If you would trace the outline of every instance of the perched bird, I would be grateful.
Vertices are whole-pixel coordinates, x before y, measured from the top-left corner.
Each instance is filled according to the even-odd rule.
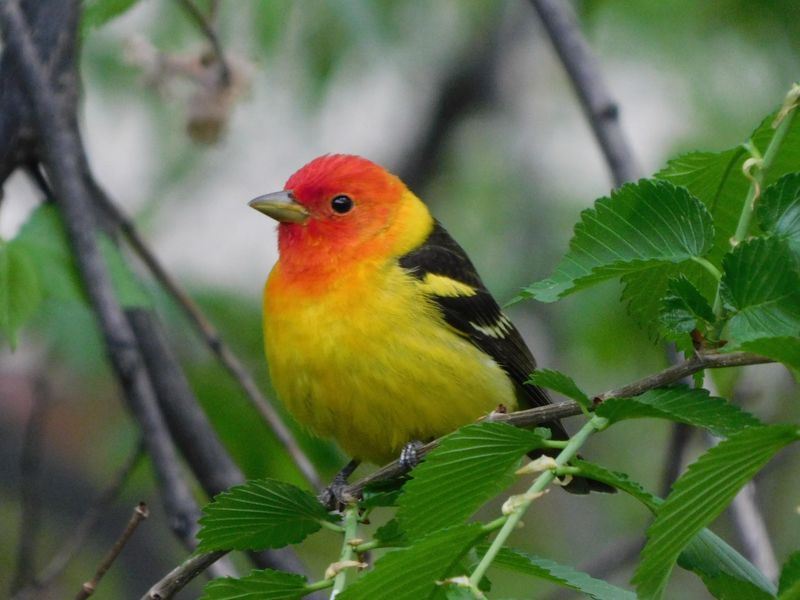
[[[468,256],[401,180],[373,162],[353,155],[325,155],[308,163],[288,179],[284,190],[252,199],[250,206],[278,221],[279,259],[268,278],[264,292],[264,337],[272,384],[291,414],[319,435],[333,437],[352,458],[381,464],[396,458],[410,442],[431,440],[472,422],[503,404],[509,411],[551,403],[546,391],[525,383],[535,366],[534,358],[516,329],[483,284]],[[571,492],[610,491],[605,485],[576,477],[567,487]],[[560,422],[547,423],[555,440],[568,438]]]

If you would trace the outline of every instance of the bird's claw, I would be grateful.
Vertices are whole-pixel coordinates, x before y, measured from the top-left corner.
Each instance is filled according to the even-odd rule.
[[[405,445],[401,451],[399,460],[400,464],[405,470],[409,471],[414,468],[420,463],[421,459],[419,452],[424,445],[420,440],[412,440]]]

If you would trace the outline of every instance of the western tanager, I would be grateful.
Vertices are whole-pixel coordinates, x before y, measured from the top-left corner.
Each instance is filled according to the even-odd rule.
[[[251,200],[251,207],[277,220],[279,256],[264,289],[264,337],[272,384],[291,413],[319,435],[332,437],[355,459],[382,464],[396,458],[409,442],[431,440],[473,421],[502,405],[511,411],[550,403],[546,391],[525,383],[535,366],[534,358],[516,329],[483,284],[467,255],[400,179],[365,158],[349,155],[325,155],[308,163],[288,179],[284,190]],[[577,478],[567,488],[579,493],[607,487]],[[547,423],[555,440],[568,437],[558,421]]]

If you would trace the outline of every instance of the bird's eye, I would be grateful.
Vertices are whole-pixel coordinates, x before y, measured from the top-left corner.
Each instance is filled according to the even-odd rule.
[[[335,197],[331,201],[331,206],[334,212],[341,214],[347,213],[352,209],[353,205],[353,200],[349,197],[345,195],[340,195]]]

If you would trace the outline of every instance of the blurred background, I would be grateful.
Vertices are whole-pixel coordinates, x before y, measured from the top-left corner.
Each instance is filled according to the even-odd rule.
[[[234,81],[226,95],[211,94],[201,72],[209,43],[176,1],[140,0],[108,23],[84,22],[82,55],[83,99],[82,124],[93,170],[118,204],[131,215],[170,273],[190,291],[266,390],[270,390],[262,357],[260,299],[262,284],[276,257],[274,224],[245,205],[253,196],[280,189],[294,170],[324,152],[361,153],[402,176],[468,251],[489,287],[502,302],[511,299],[521,286],[548,275],[565,249],[580,211],[612,188],[609,174],[564,71],[528,2],[358,0],[293,2],[286,0],[219,2],[215,23]],[[669,157],[690,149],[722,150],[744,140],[764,116],[776,108],[800,71],[800,6],[795,1],[589,0],[572,4],[621,112],[621,121],[643,175],[658,171]],[[83,303],[47,301],[12,353],[4,343],[0,350],[0,590],[9,590],[20,531],[20,450],[35,397],[46,397],[38,487],[45,490],[36,553],[43,567],[137,444],[137,431],[121,403],[88,308]],[[619,301],[620,286],[612,282],[552,305],[522,303],[509,312],[543,366],[564,370],[589,392],[599,393],[665,367],[665,351],[642,334]],[[555,492],[540,500],[513,544],[626,585],[635,564],[637,542],[650,520],[644,508],[624,496],[579,498]],[[219,366],[165,295],[153,283],[147,287],[199,398],[229,450],[249,477],[277,477],[302,485],[302,479],[230,377]],[[135,535],[95,595],[99,598],[136,598],[186,555],[167,529],[147,462],[140,464],[90,539],[45,598],[71,597],[91,574],[140,499],[149,502],[153,515]],[[661,492],[672,426],[638,419],[592,439],[584,454]],[[775,458],[759,482],[758,496],[780,563],[799,540],[797,451]],[[723,376],[716,384],[766,421],[798,419],[797,387],[782,366],[748,367],[739,382]],[[40,200],[29,182],[19,173],[7,183],[0,218],[0,238],[11,239]],[[339,538],[323,531],[297,548],[312,572],[319,575],[338,554]],[[311,438],[293,425],[304,447],[327,478],[347,460],[332,444]],[[490,573],[497,596],[550,597],[551,586]],[[685,598],[708,597],[692,575],[677,571],[672,586]],[[737,548],[737,533],[725,515],[712,528]],[[698,433],[689,445],[688,460],[708,444]],[[196,598],[201,586],[197,582],[179,597]],[[88,19],[99,2],[86,2]]]

